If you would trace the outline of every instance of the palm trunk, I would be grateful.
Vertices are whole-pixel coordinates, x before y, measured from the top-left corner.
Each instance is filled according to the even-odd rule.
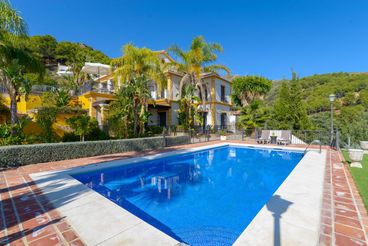
[[[10,96],[10,100],[11,100],[10,104],[11,120],[11,124],[16,124],[18,123],[17,108],[17,102],[16,95],[11,93]]]
[[[134,119],[133,121],[134,127],[133,125],[134,129],[133,127],[134,131],[133,129],[134,137],[138,136],[137,135],[137,131],[138,117],[138,102],[137,104],[138,99],[136,97],[133,99],[134,103],[134,113],[133,111],[134,115],[133,114]]]
[[[144,126],[145,122],[142,119],[144,116],[145,111],[146,113],[145,108],[145,106],[144,101],[141,106],[140,118],[141,118],[139,123],[140,127],[140,133],[142,136],[145,132],[145,128]]]

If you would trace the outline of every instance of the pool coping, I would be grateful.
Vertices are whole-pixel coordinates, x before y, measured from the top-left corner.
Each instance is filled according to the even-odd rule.
[[[294,147],[289,147],[261,146],[252,144],[232,143],[221,143],[167,152],[145,156],[111,161],[106,163],[93,164],[57,171],[53,171],[30,174],[31,177],[53,205],[60,212],[79,235],[84,242],[89,245],[115,245],[119,244],[140,245],[149,241],[164,245],[174,245],[179,244],[179,242],[114,203],[96,192],[88,188],[69,175],[77,173],[92,171],[98,169],[129,164],[159,158],[180,154],[182,154],[229,145],[252,147],[259,149],[294,150],[301,151],[305,149]],[[235,243],[243,245],[248,244],[256,245],[254,241],[249,241],[249,237],[270,237],[272,229],[258,231],[250,228],[257,228],[266,222],[262,219],[264,216],[266,204],[259,212]],[[318,166],[323,166],[323,170],[318,169],[321,176],[321,181],[320,196],[314,195],[313,200],[319,197],[315,204],[321,205],[322,199],[323,182],[325,155],[324,149],[322,155],[318,154],[323,163]],[[285,196],[281,189],[289,183],[289,179],[297,168],[295,168],[280,186],[274,194]],[[317,234],[316,242],[318,242],[320,211],[319,207],[318,212],[318,226],[313,219],[313,225]],[[312,151],[306,154],[296,167],[304,166],[303,161],[306,157],[313,155],[315,160],[316,152]],[[303,223],[311,222],[307,220],[297,224],[303,229]],[[287,222],[282,228],[289,225],[295,226]],[[298,214],[293,214],[294,218],[298,218]],[[294,200],[295,207],[299,202]],[[309,157],[306,166],[311,161]],[[264,241],[260,241],[264,245]]]

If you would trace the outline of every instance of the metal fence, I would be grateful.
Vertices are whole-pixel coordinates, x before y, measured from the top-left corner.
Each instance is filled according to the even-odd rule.
[[[31,92],[34,93],[42,93],[46,92],[55,91],[57,88],[57,86],[41,85],[33,85],[31,88]],[[3,86],[0,86],[0,93],[8,94],[6,93],[8,93],[7,89]]]
[[[190,129],[185,129],[180,126],[164,126],[164,134],[173,136],[182,135],[190,135],[190,143],[195,143],[219,140],[224,136],[228,140],[237,140],[251,142],[255,143],[261,136],[264,129],[245,129],[237,127],[233,125],[229,125],[223,126],[218,125],[214,126],[196,126]],[[307,146],[312,143],[314,144],[319,143],[324,146],[341,147],[339,132],[337,129],[332,133],[326,130],[291,130],[291,135],[290,144]],[[271,130],[270,135],[280,138],[283,130]]]
[[[78,95],[81,95],[88,92],[96,92],[106,94],[113,94],[114,92],[114,90],[108,88],[107,85],[106,85],[102,83],[99,84],[94,81],[88,81],[90,82],[86,82],[84,85],[79,87],[78,90]]]

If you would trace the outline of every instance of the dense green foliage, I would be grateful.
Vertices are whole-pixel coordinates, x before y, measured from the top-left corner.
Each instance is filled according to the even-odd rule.
[[[331,74],[327,74],[315,75],[302,78],[299,79],[300,85],[303,93],[302,96],[306,103],[308,113],[310,114],[327,111],[329,110],[329,105],[328,96],[333,93],[337,96],[335,107],[338,109],[344,106],[352,106],[361,104],[366,107],[368,106],[368,73],[333,73]],[[268,97],[268,101],[273,101],[280,85],[284,82],[291,82],[288,80],[283,80],[275,83]]]
[[[58,88],[53,91],[48,92],[44,92],[42,96],[42,100],[43,106],[47,106],[64,107],[68,106],[71,100],[71,97],[67,90],[66,90],[62,88]]]
[[[119,140],[95,141],[68,143],[60,143],[38,144],[31,145],[9,146],[0,147],[0,167],[6,167],[30,164],[79,158],[93,156],[117,153],[129,151],[140,151],[150,149],[158,149],[167,146],[185,144],[189,142],[189,136],[176,136],[174,137],[158,137],[142,138]]]
[[[56,121],[58,115],[63,114],[70,114],[78,116],[87,114],[86,113],[86,111],[78,107],[71,107],[67,106],[59,107],[54,105],[50,105],[48,106],[40,107],[37,111],[36,118],[36,122],[40,127],[42,130],[42,135],[41,133],[38,137],[37,135],[37,141],[40,142],[54,142],[59,140],[59,138],[56,134],[54,130],[53,126]]]
[[[272,112],[272,116],[268,124],[271,127],[277,129],[293,129],[295,130],[308,129],[312,128],[310,122],[302,96],[302,92],[299,81],[296,79],[294,79],[289,83],[284,82],[281,86],[278,94],[274,103]]]
[[[362,169],[358,168],[350,167],[350,172],[353,178],[358,189],[359,193],[363,200],[366,210],[368,211],[368,160],[368,156],[366,153],[363,158],[362,164],[363,168]],[[343,154],[346,161],[349,163],[351,162],[349,158],[348,151],[344,150],[343,149]]]
[[[148,105],[148,101],[151,97],[148,86],[154,80],[159,90],[165,86],[167,82],[167,79],[164,73],[165,65],[156,53],[147,48],[138,48],[131,44],[128,44],[123,47],[123,55],[120,57],[112,60],[112,64],[114,67],[114,73],[115,81],[122,80],[123,86],[117,94],[117,102],[111,104],[109,114],[111,128],[115,131],[114,135],[128,137],[146,136],[146,125],[149,118]]]
[[[269,110],[265,107],[264,106],[262,101],[258,99],[256,99],[252,101],[246,106],[245,106],[241,109],[241,113],[238,124],[239,124],[245,129],[253,129],[263,127],[266,122],[270,117]]]
[[[1,0],[0,3],[0,85],[7,89],[10,99],[10,105],[11,123],[14,125],[18,123],[17,106],[17,99],[21,94],[26,95],[30,90],[30,84],[27,78],[27,73],[37,73],[42,77],[44,70],[44,68],[41,63],[29,49],[27,45],[28,38],[26,25],[18,12],[11,7],[8,1]],[[11,135],[16,135],[16,128],[14,128]]]
[[[110,64],[110,58],[108,57],[100,51],[94,49],[84,44],[78,43],[69,42],[65,41],[59,42],[51,35],[45,35],[43,36],[34,36],[30,37],[29,41],[29,45],[31,49],[34,53],[40,57],[45,64],[55,64],[59,63],[68,65],[72,65],[76,64],[76,66],[85,62],[98,62],[106,64]]]
[[[241,76],[235,77],[232,81],[232,100],[236,106],[245,106],[249,104],[254,100],[263,98],[271,89],[272,81],[266,78],[258,76]]]
[[[191,129],[194,127],[195,123],[202,123],[201,117],[200,116],[198,112],[198,107],[197,107],[200,101],[200,99],[196,96],[195,91],[196,93],[195,87],[191,84],[185,84],[183,88],[182,89],[181,97],[179,101],[178,120],[180,125],[186,130]]]
[[[77,115],[67,119],[67,121],[68,125],[73,129],[73,133],[79,136],[80,137],[80,141],[84,141],[85,140],[85,136],[89,134],[95,130],[97,127],[98,129],[98,124],[97,120],[91,118],[90,116],[86,115]]]
[[[352,145],[356,144],[361,140],[368,139],[368,73],[333,73],[331,74],[314,75],[298,79],[298,83],[300,88],[299,98],[303,101],[310,120],[309,129],[321,129],[327,132],[330,130],[330,105],[328,96],[335,93],[336,97],[334,104],[334,126],[340,130],[341,144],[346,146],[349,138]],[[266,99],[267,104],[271,107],[276,104],[281,92],[282,88],[285,84],[291,86],[294,80],[284,80],[275,82],[271,91]],[[288,117],[288,112],[292,112],[284,107],[284,103],[279,102],[279,110],[284,112],[284,116]],[[288,92],[283,92],[285,100],[288,100],[290,91]],[[286,124],[289,120],[285,120]]]
[[[30,121],[31,120],[27,117],[21,117],[16,124],[0,124],[0,146],[3,145],[30,144],[34,141],[34,140],[32,136],[28,136],[24,133],[24,129]],[[13,134],[13,132],[15,132],[18,134]]]
[[[41,128],[43,132],[43,133],[40,137],[42,138],[44,142],[54,142],[56,137],[56,136],[51,126],[55,123],[57,114],[58,114],[58,108],[54,107],[44,107],[37,110],[37,118],[36,122]]]

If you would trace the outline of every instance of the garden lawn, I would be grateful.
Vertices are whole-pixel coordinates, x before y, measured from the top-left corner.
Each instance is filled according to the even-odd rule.
[[[353,168],[349,166],[349,169],[351,173],[357,187],[365,205],[367,212],[368,210],[368,154],[365,154],[362,163],[363,168]],[[344,150],[342,152],[345,159],[350,164],[350,160],[348,155],[348,151]]]

